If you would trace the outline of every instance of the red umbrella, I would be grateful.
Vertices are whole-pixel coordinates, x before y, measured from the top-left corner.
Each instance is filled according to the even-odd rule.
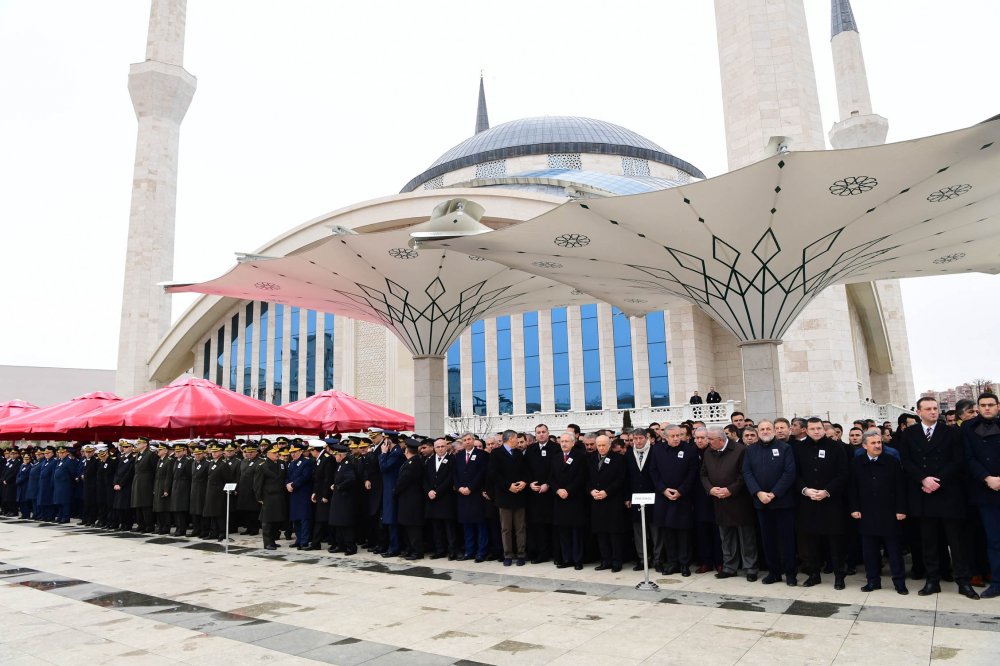
[[[356,431],[368,427],[376,427],[393,430],[414,430],[414,418],[403,413],[359,399],[343,392],[335,390],[329,390],[286,405],[287,409],[320,422],[325,432],[339,432]]]
[[[0,438],[15,439],[34,439],[38,440],[67,439],[66,435],[55,430],[55,423],[63,419],[74,417],[83,417],[122,399],[110,392],[92,392],[72,399],[68,402],[56,404],[42,409],[28,410],[21,414],[0,423]]]
[[[36,410],[40,407],[22,400],[15,399],[4,403],[0,403],[0,421],[19,416],[29,410]]]
[[[274,405],[227,390],[207,380],[195,378],[182,378],[163,388],[115,403],[101,410],[82,417],[61,420],[55,424],[56,430],[74,435],[81,431],[90,431],[105,436],[121,436],[144,435],[167,439],[201,436],[278,433],[318,433],[323,430],[317,422]]]

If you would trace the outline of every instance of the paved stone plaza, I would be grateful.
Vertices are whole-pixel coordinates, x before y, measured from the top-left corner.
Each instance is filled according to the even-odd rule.
[[[12,665],[104,663],[153,664],[369,664],[736,664],[915,663],[994,664],[1000,649],[1000,602],[967,600],[951,591],[933,597],[899,596],[890,589],[867,594],[859,591],[860,576],[850,578],[848,591],[834,592],[830,581],[811,589],[716,579],[710,575],[657,577],[661,592],[636,592],[637,574],[561,570],[545,565],[506,569],[498,563],[479,565],[425,560],[418,565],[361,556],[347,558],[284,548],[275,553],[258,549],[258,538],[237,537],[227,556],[215,542],[102,531],[2,519],[0,535],[0,664]]]

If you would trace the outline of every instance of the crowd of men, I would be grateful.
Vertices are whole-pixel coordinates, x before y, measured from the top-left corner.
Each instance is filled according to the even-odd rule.
[[[509,431],[481,438],[472,433],[428,439],[371,428],[367,434],[306,441],[297,438],[163,443],[141,438],[110,443],[6,450],[2,476],[3,514],[37,521],[65,523],[78,516],[87,527],[223,540],[233,531],[262,536],[264,549],[275,550],[282,535],[296,548],[354,555],[360,546],[386,558],[500,561],[506,566],[553,562],[556,567],[582,569],[585,562],[598,562],[596,570],[620,571],[627,561],[671,576],[713,573],[718,579],[744,575],[750,582],[777,583],[815,585],[832,572],[835,589],[845,589],[845,578],[864,566],[866,592],[880,589],[886,560],[894,590],[907,595],[904,554],[911,555],[909,578],[925,580],[920,595],[938,594],[942,580],[955,582],[959,593],[971,599],[1000,597],[1000,422],[996,395],[987,392],[942,416],[934,398],[921,398],[915,415],[901,414],[895,428],[859,419],[848,430],[815,417],[751,421],[736,411],[725,428],[694,422],[582,434],[576,425],[556,436],[540,423],[531,434]],[[641,508],[630,503],[634,493],[654,493],[655,505]],[[227,524],[227,483],[232,485]],[[643,534],[641,510],[648,510]]]

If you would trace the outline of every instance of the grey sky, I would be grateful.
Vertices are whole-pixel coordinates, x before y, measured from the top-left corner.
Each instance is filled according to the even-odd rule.
[[[233,251],[252,251],[269,239],[322,213],[370,198],[392,194],[444,152],[473,132],[479,71],[485,70],[491,124],[536,115],[580,115],[615,122],[650,138],[712,176],[727,170],[712,2],[508,2],[504,3],[430,2],[337,3],[316,1],[189,0],[185,67],[198,78],[198,90],[182,127],[174,278],[188,280],[213,278],[233,264]],[[128,64],[144,59],[148,0],[0,0],[0,212],[5,250],[0,267],[8,318],[0,329],[0,364],[114,367],[136,126],[126,87]],[[1000,4],[991,0],[854,0],[875,110],[890,120],[890,142],[962,128],[1000,113],[1000,92],[993,73]],[[1000,378],[1000,355],[994,351],[1000,311],[975,306],[986,295],[995,304],[999,277],[957,276],[904,282],[916,388],[944,388],[978,375]],[[829,45],[829,0],[805,0],[826,130],[837,118]],[[173,300],[175,317],[194,299],[184,295]]]

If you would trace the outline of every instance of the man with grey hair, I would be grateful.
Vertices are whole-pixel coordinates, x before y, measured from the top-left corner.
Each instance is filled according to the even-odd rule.
[[[705,491],[712,497],[719,529],[723,554],[723,571],[716,573],[716,578],[727,578],[735,576],[739,567],[740,554],[748,583],[757,581],[757,549],[754,511],[742,472],[747,446],[740,441],[729,442],[722,428],[710,426],[708,433],[710,451],[705,453],[700,476]],[[752,426],[745,426],[744,432],[755,431]]]
[[[780,582],[783,572],[787,586],[797,586],[797,564],[795,542],[795,509],[798,495],[793,490],[797,472],[791,446],[786,442],[776,438],[774,423],[763,419],[758,426],[759,444],[747,448],[743,462],[743,476],[757,512],[763,550],[770,569],[769,574],[761,582],[765,584]]]
[[[693,511],[699,466],[699,459],[694,445],[682,442],[682,429],[674,424],[665,430],[665,445],[657,444],[651,448],[650,476],[657,493],[654,509],[654,523],[656,527],[654,551],[658,572],[668,575],[680,572],[684,576],[690,576],[691,544],[691,533],[693,526]]]
[[[513,430],[505,430],[501,435],[502,444],[493,451],[490,456],[487,487],[493,489],[495,504],[499,511],[501,531],[501,540],[504,553],[503,566],[510,566],[516,556],[517,566],[525,565],[526,549],[526,527],[525,516],[527,479],[528,475],[522,451],[517,447],[518,433]]]

